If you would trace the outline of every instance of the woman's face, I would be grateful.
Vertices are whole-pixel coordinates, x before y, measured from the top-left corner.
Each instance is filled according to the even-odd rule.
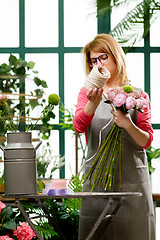
[[[97,65],[97,64],[101,66],[103,66],[107,68],[111,74],[111,77],[114,77],[116,74],[116,64],[112,58],[111,58],[109,54],[104,53],[100,52],[96,52],[92,51],[90,53],[90,57],[92,64],[92,66]]]

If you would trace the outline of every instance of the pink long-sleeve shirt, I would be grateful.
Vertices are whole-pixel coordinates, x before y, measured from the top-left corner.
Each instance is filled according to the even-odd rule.
[[[85,132],[86,140],[87,143],[87,130],[92,120],[94,115],[89,115],[85,114],[84,109],[85,106],[89,100],[87,99],[86,95],[88,90],[84,87],[82,87],[79,93],[77,103],[75,115],[73,119],[73,126],[76,132],[81,133]],[[136,125],[138,127],[146,132],[148,132],[149,136],[149,139],[147,143],[143,148],[146,149],[150,146],[153,140],[153,129],[151,123],[151,114],[150,112],[151,108],[148,94],[146,92],[142,91],[141,94],[146,100],[147,105],[143,112],[144,113],[138,112]]]

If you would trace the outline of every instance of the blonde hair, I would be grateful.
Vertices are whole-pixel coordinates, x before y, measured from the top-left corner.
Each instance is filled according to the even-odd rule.
[[[117,73],[120,78],[122,82],[127,83],[129,82],[127,75],[126,68],[125,54],[124,54],[123,50],[119,44],[114,38],[107,34],[98,34],[93,40],[86,44],[86,45],[82,50],[83,55],[84,53],[85,59],[85,64],[86,74],[88,75],[92,69],[87,62],[87,61],[90,57],[90,52],[92,51],[97,52],[108,53],[111,58],[113,59],[116,64],[117,68]]]

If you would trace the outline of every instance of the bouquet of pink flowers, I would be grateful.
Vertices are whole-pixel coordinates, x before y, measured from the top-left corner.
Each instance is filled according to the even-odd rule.
[[[122,87],[113,88],[109,88],[107,92],[108,101],[105,101],[110,103],[111,102],[117,107],[124,112],[128,112],[128,110],[135,108],[140,111],[144,111],[143,110],[146,106],[146,101],[142,96],[141,98],[141,93],[133,88],[133,87],[129,85],[126,85]]]
[[[119,179],[120,189],[122,188],[121,179],[121,146],[123,131],[123,129],[119,127],[114,123],[112,127],[104,141],[101,146],[89,171],[86,176],[84,176],[82,180],[84,182],[89,178],[91,191],[93,191],[95,186],[103,186],[104,190],[108,189],[109,190],[114,189],[115,185],[115,179],[117,167],[119,164]],[[142,97],[140,92],[136,90],[130,85],[124,85],[126,86],[115,88],[109,88],[107,92],[107,96],[108,100],[104,102],[114,105],[116,109],[117,108],[121,110],[122,112],[127,113],[131,109],[136,109],[142,112],[146,106],[146,100]]]

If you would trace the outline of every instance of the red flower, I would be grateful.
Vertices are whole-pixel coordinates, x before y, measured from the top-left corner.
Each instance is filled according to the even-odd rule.
[[[19,226],[16,227],[18,228],[13,230],[13,235],[17,237],[17,240],[31,240],[31,239],[36,237],[35,233],[33,231],[29,225],[27,223],[23,222],[19,222]]]
[[[0,236],[0,240],[13,240],[13,238],[8,237],[10,236],[4,235],[6,236]]]

